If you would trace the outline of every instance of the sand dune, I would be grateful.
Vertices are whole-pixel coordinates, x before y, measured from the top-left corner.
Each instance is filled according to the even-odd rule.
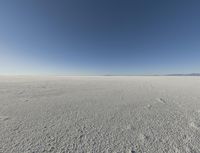
[[[200,77],[151,76],[141,77],[126,76],[120,77],[109,76],[101,77],[31,77],[19,76],[13,77],[5,76],[0,76],[0,153],[41,153],[45,152],[60,153],[102,153],[166,153],[200,153]]]

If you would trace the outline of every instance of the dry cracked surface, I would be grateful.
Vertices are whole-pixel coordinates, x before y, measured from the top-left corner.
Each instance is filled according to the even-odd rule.
[[[200,153],[200,77],[163,77],[159,76],[151,77],[115,77],[111,76],[105,77],[50,77],[0,76],[0,153],[100,153],[196,153]]]

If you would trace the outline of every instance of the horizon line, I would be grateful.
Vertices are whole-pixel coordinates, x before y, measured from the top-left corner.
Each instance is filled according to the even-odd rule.
[[[81,76],[105,76],[109,77],[110,76],[200,76],[200,73],[171,73],[167,74],[123,74],[125,75],[121,74],[106,74],[100,75],[90,74],[86,75],[88,74],[81,74],[77,75],[73,74],[0,74],[0,76],[59,76],[63,77],[61,76],[66,77],[64,76],[69,77],[67,76],[71,77],[74,76],[74,77],[78,76],[76,77]]]

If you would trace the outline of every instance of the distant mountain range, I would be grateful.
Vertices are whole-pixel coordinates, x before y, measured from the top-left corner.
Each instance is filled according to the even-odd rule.
[[[191,73],[189,74],[168,74],[165,76],[200,76],[200,73]]]
[[[106,76],[200,76],[200,73],[190,73],[188,74],[170,74],[158,75],[154,74],[156,75],[119,75],[113,74],[115,75],[109,74],[103,75]]]

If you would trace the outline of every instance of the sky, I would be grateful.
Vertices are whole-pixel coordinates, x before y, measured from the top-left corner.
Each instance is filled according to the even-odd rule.
[[[181,73],[189,73],[200,72],[200,0],[0,0],[0,74],[41,74],[64,75],[141,75],[158,74]]]

